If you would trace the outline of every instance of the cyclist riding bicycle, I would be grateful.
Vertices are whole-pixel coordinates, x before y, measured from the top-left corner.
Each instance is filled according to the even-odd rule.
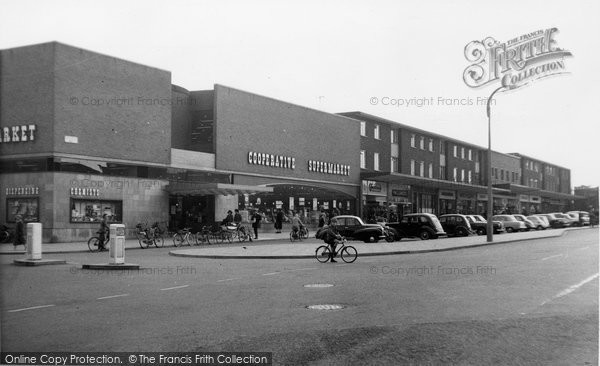
[[[292,229],[295,235],[298,235],[298,231],[303,228],[304,225],[303,224],[298,214],[296,213],[293,217],[291,221],[292,223]]]
[[[337,241],[343,240],[342,236],[338,233],[334,226],[329,225],[325,225],[316,233],[316,238],[321,239],[327,244],[328,244],[331,249],[329,255],[330,255],[329,260],[333,263],[338,262],[334,258],[337,253],[336,252]]]

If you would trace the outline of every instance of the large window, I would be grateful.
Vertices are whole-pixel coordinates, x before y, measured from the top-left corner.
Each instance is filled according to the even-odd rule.
[[[107,222],[118,223],[123,221],[122,212],[122,201],[109,201],[86,199],[71,199],[71,217],[70,221],[74,223],[87,222],[100,222],[105,213],[107,216]]]
[[[380,139],[380,127],[379,125],[375,125],[374,130],[374,138],[376,139]]]
[[[410,143],[411,147],[415,148],[416,146],[416,138],[415,134],[411,134]]]
[[[391,157],[391,172],[398,172],[398,158],[396,157]]]
[[[360,168],[365,169],[366,167],[366,152],[363,150],[361,150],[360,153]]]
[[[415,164],[416,164],[415,160],[412,160],[411,158],[410,165],[410,173],[411,175],[415,175]]]
[[[39,221],[39,201],[38,197],[31,197],[27,198],[7,198],[6,201],[7,207],[6,220],[10,223],[15,223],[15,215],[21,215],[24,222],[35,222]]]
[[[366,136],[366,122],[362,121],[360,123],[360,135],[362,136]]]
[[[378,171],[380,170],[379,163],[379,153],[374,153],[374,170]]]

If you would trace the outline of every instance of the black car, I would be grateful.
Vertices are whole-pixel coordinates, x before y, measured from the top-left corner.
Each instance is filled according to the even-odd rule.
[[[336,229],[339,234],[347,238],[358,240],[368,243],[369,242],[376,242],[380,240],[386,240],[386,234],[384,229],[381,225],[375,224],[365,224],[362,219],[356,216],[346,215],[332,217],[330,224],[332,226]]]
[[[480,215],[466,215],[469,220],[472,230],[476,232],[479,235],[487,235],[487,220]],[[501,221],[492,221],[493,230],[493,234],[498,234],[506,231]]]
[[[473,233],[469,220],[465,215],[457,214],[448,214],[440,216],[439,220],[445,232],[450,236],[468,236]]]
[[[400,222],[394,223],[388,223],[387,226],[395,230],[398,240],[410,237],[418,237],[423,240],[434,239],[446,235],[438,219],[435,215],[427,213],[416,213],[414,214],[406,214],[401,218]]]

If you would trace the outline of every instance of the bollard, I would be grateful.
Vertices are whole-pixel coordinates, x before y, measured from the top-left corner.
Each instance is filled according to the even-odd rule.
[[[27,226],[26,252],[26,259],[31,260],[42,260],[42,223],[28,223]]]
[[[109,256],[109,264],[125,264],[125,225],[121,224],[110,224],[110,233]]]

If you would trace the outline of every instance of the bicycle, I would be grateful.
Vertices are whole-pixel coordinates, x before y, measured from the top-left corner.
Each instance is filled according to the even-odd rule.
[[[205,244],[205,243],[210,245],[211,243],[211,232],[208,227],[204,226],[203,226],[201,230],[194,235],[195,241],[195,245]]]
[[[92,237],[88,240],[87,244],[90,251],[91,252],[105,251],[108,250],[108,245],[110,240],[108,236],[109,235],[104,235],[104,242],[102,246],[100,246],[101,240],[101,236],[99,235],[98,236]],[[97,234],[100,234],[98,230]],[[99,249],[102,248],[102,250]]]
[[[304,239],[308,239],[309,235],[309,231],[307,227],[303,225],[300,229],[295,230],[291,229],[293,230],[290,233],[290,241],[293,242],[296,240],[300,241]]]
[[[252,241],[252,237],[250,233],[250,229],[240,224],[238,224],[236,228],[232,233],[233,235],[233,239],[237,238],[240,242],[244,242],[247,240]]]
[[[333,258],[339,253],[342,259],[346,263],[351,263],[355,261],[358,257],[358,253],[356,249],[352,246],[346,245],[347,239],[343,238],[340,240],[336,240],[337,245],[341,244],[341,247],[337,251],[333,253]],[[329,245],[322,245],[317,248],[315,252],[316,259],[321,263],[325,263],[330,259],[331,249]]]
[[[178,230],[173,236],[173,243],[175,247],[182,246],[186,244],[190,246],[191,246],[190,238],[191,239],[195,241],[195,237],[191,232],[189,228],[185,228],[181,230]]]
[[[10,242],[12,238],[12,234],[8,227],[4,225],[3,225],[1,226],[0,227],[0,243],[6,243]]]
[[[157,247],[164,247],[164,239],[159,233],[158,223],[156,223],[151,227],[148,228],[147,225],[145,227],[140,223],[136,225],[137,230],[138,228],[137,236],[139,244],[142,249],[147,249],[150,245],[154,245]]]

